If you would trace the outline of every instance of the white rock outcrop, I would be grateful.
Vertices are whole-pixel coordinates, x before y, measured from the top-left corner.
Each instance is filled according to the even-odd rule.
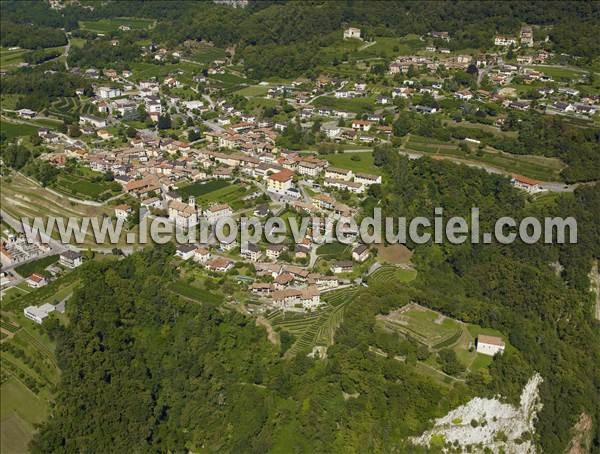
[[[534,425],[536,416],[542,407],[539,396],[539,386],[543,380],[539,374],[534,374],[523,389],[518,407],[501,402],[498,398],[492,399],[476,397],[466,404],[451,411],[445,416],[436,420],[433,429],[427,431],[418,437],[414,437],[410,440],[416,445],[431,446],[432,439],[443,440],[454,445],[454,450],[460,446],[464,452],[469,445],[472,452],[479,452],[486,448],[490,449],[494,452],[500,452],[520,454],[537,452],[535,446],[531,439],[535,431]]]

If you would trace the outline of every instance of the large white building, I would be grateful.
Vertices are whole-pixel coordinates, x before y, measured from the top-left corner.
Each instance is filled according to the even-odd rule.
[[[55,310],[55,306],[48,303],[46,303],[40,306],[29,306],[24,309],[24,315],[29,319],[39,324],[42,324],[43,320],[52,312]]]
[[[95,127],[96,128],[105,128],[107,125],[106,119],[92,115],[81,115],[80,117],[79,124],[82,125],[87,124]]]
[[[493,356],[499,353],[503,353],[505,349],[505,344],[502,338],[495,336],[486,335],[480,334],[477,338],[476,347],[476,351],[486,355]]]
[[[97,90],[97,94],[100,98],[107,99],[113,98],[121,96],[121,90],[117,88],[107,87],[98,87]]]
[[[343,35],[344,39],[362,39],[361,36],[361,30],[358,28],[352,27],[348,27],[350,28],[345,29]]]

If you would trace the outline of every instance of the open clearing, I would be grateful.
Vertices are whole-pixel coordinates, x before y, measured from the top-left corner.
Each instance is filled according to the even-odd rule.
[[[373,156],[373,152],[367,151],[369,152],[358,152],[354,153],[350,152],[346,153],[339,153],[323,156],[333,167],[335,167],[352,170],[354,173],[359,172],[380,175],[382,170],[374,165]]]
[[[377,248],[377,260],[382,263],[385,263],[394,265],[409,264],[412,257],[413,252],[404,245],[400,244],[393,244],[387,245],[383,244],[379,244]]]
[[[79,21],[79,27],[83,30],[91,31],[99,33],[110,33],[119,30],[119,26],[129,26],[132,30],[149,29],[155,24],[155,21],[151,19],[137,18],[113,18],[109,19],[102,19],[95,21]]]

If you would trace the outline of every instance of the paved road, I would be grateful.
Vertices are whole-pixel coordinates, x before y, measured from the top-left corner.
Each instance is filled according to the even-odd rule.
[[[326,96],[330,95],[343,88],[347,83],[347,81],[344,81],[340,83],[340,87],[329,92],[318,95],[312,98],[306,102],[307,105],[312,103],[315,100],[320,97]]]

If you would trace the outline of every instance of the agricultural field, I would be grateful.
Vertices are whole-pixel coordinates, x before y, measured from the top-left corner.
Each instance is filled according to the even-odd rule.
[[[347,153],[340,153],[325,155],[324,158],[334,167],[352,170],[354,173],[359,172],[379,175],[382,173],[381,169],[374,165],[373,156],[372,152],[352,152]]]
[[[563,181],[560,172],[564,167],[564,163],[558,159],[529,155],[514,155],[496,150],[489,147],[483,150],[472,151],[467,153],[459,149],[457,145],[452,143],[441,143],[431,139],[411,135],[404,144],[404,150],[436,156],[467,164],[493,167],[507,174],[515,173],[543,181]]]
[[[121,193],[122,189],[118,183],[104,180],[104,174],[83,167],[79,167],[74,169],[62,169],[57,178],[56,182],[52,184],[52,188],[68,196],[89,200],[104,200],[110,197]]]
[[[235,184],[222,180],[212,180],[212,181],[201,183],[194,183],[190,185],[181,187],[179,190],[183,200],[187,200],[190,195],[196,197],[196,203],[200,205],[206,206],[213,203],[228,203],[234,211],[241,208],[245,205],[243,200],[244,196],[250,194],[256,190],[253,185],[243,184]]]
[[[113,18],[109,19],[102,19],[94,21],[80,21],[79,24],[80,29],[100,33],[109,33],[118,31],[120,26],[128,26],[133,30],[139,30],[148,29],[154,26],[155,21],[151,19],[139,18]]]
[[[28,49],[22,49],[8,50],[8,48],[2,47],[0,49],[0,68],[3,70],[7,70],[18,67],[24,61],[23,58],[26,54],[30,52]]]
[[[189,59],[202,64],[208,64],[216,60],[221,60],[226,58],[226,51],[222,48],[211,46],[200,46],[192,51],[192,55]]]
[[[487,368],[492,361],[492,357],[478,353],[474,349],[476,337],[480,334],[496,335],[506,340],[506,336],[496,330],[462,322],[445,316],[440,313],[414,303],[411,303],[389,314],[377,316],[377,324],[384,330],[395,332],[415,340],[426,347],[431,352],[435,353],[447,349],[454,351],[459,362],[466,368],[466,372],[478,372],[487,373]],[[417,364],[418,370],[434,377],[441,378],[444,383],[448,377],[441,370],[433,354],[428,359]],[[513,348],[508,344],[506,348]]]
[[[231,73],[227,73],[223,74],[216,74],[207,76],[210,80],[214,82],[218,82],[221,87],[227,90],[233,89],[238,86],[248,84],[248,79],[239,76]]]
[[[375,99],[371,97],[359,97],[348,99],[336,98],[332,96],[321,96],[314,99],[312,103],[313,107],[326,107],[338,110],[344,110],[360,114],[368,112],[373,112],[375,104]]]
[[[96,112],[94,105],[88,102],[82,102],[78,97],[61,97],[51,104],[48,110],[48,114],[55,116],[63,120],[71,122],[76,122],[78,116],[84,114],[95,114]]]
[[[34,273],[41,274],[45,274],[45,268],[57,262],[59,258],[59,255],[51,255],[19,266],[15,268],[15,271],[23,277],[27,277]]]
[[[389,265],[384,265],[379,268],[370,275],[367,280],[369,284],[383,283],[393,281],[404,283],[412,282],[417,277],[417,271],[412,269],[407,269]]]
[[[532,65],[530,68],[543,73],[548,76],[552,77],[556,81],[570,81],[574,79],[578,79],[586,73],[581,70],[571,69],[563,67],[553,67],[541,66]]]
[[[19,174],[12,174],[9,178],[3,177],[0,183],[2,187],[0,202],[2,209],[10,215],[18,219],[25,217],[29,218],[40,217],[45,220],[50,216],[61,218],[73,217],[77,219],[84,217],[96,217],[100,219],[114,214],[113,207],[108,205],[95,206],[72,201],[61,195],[42,188],[30,180]],[[84,242],[78,247],[94,249],[98,247],[94,239],[93,233],[90,228],[84,238]],[[125,246],[125,235],[121,235],[119,247]],[[56,239],[60,239],[56,228],[52,236]]]
[[[273,311],[266,317],[276,331],[284,330],[295,336],[296,340],[290,349],[286,352],[286,356],[290,357],[300,352],[310,351],[316,346],[329,346],[333,344],[335,332],[343,320],[344,308],[355,299],[359,291],[358,287],[349,287],[321,294],[321,298],[326,304],[316,311],[305,314],[285,313],[280,310]]]

